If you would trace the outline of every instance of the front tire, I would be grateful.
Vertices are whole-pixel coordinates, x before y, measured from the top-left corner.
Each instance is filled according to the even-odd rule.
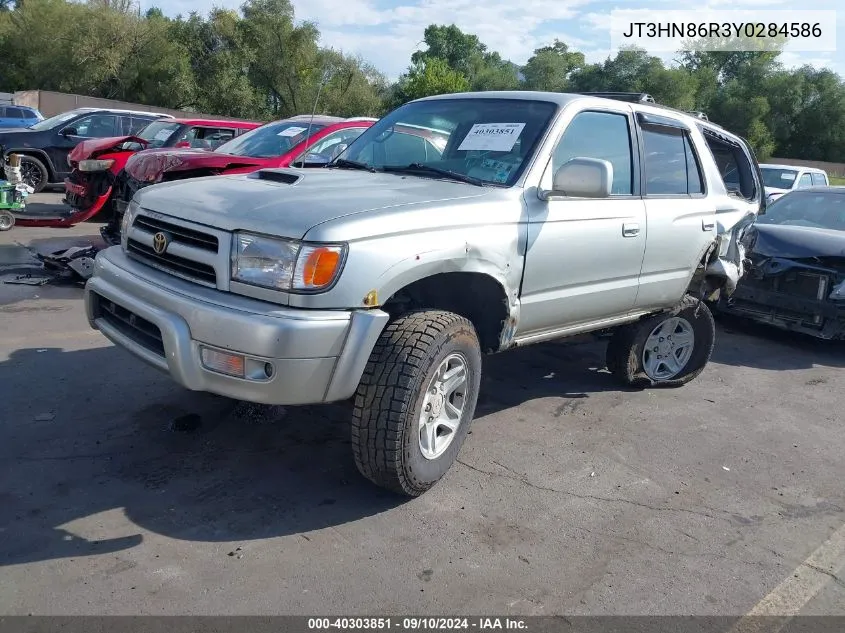
[[[375,484],[401,494],[416,497],[427,491],[443,477],[455,461],[468,432],[476,408],[481,374],[481,351],[475,329],[468,320],[453,313],[441,311],[419,311],[406,314],[387,325],[373,349],[356,393],[352,421],[352,446],[355,463],[360,473]]]
[[[675,309],[618,329],[608,345],[606,358],[608,371],[625,386],[654,386],[677,387],[688,383],[699,375],[711,358],[715,343],[715,323],[711,312],[704,302],[688,294]]]

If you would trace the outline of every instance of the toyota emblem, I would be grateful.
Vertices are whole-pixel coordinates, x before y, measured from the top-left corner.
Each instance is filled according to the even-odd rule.
[[[160,255],[166,252],[169,242],[168,235],[162,232],[159,232],[154,235],[153,240],[153,248],[156,254]]]

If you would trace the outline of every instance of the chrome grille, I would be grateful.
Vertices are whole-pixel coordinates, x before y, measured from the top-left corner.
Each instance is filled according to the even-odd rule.
[[[166,253],[160,255],[156,253],[152,247],[130,238],[127,245],[128,251],[142,259],[146,259],[160,268],[168,269],[180,275],[198,279],[212,285],[216,284],[216,272],[213,266],[197,262],[181,257]]]
[[[198,230],[181,226],[147,216],[137,216],[134,222],[134,226],[142,229],[154,234],[158,232],[165,232],[171,235],[175,241],[216,253],[218,249],[218,238],[214,235],[209,234]]]
[[[218,287],[219,278],[217,270],[221,240],[228,248],[228,243],[220,238],[220,234],[189,223],[166,220],[141,212],[134,220],[127,236],[126,249],[130,256],[160,270],[205,286]],[[154,246],[155,236],[161,233],[166,234],[167,244],[164,252],[157,252]]]

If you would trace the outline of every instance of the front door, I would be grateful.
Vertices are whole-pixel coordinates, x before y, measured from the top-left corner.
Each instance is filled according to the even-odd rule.
[[[554,172],[562,165],[576,156],[608,160],[614,169],[611,197],[601,199],[561,198],[545,201],[532,192],[526,192],[529,217],[527,250],[521,301],[519,336],[532,335],[628,313],[633,309],[637,296],[639,276],[645,249],[646,231],[645,207],[639,191],[639,160],[630,107],[621,104],[577,113],[565,128],[542,179],[541,188],[550,191]]]
[[[69,167],[67,161],[68,154],[77,144],[86,139],[111,137],[117,135],[117,116],[104,113],[84,116],[71,122],[63,124],[56,129],[50,147],[45,148],[56,171],[58,176],[63,177],[69,173]],[[74,134],[63,135],[59,132],[71,128]]]

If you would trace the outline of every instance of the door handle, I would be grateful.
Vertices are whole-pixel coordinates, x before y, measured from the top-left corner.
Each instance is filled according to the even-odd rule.
[[[627,224],[623,224],[622,231],[623,237],[633,237],[639,234],[640,230],[639,225],[634,223],[629,223]]]
[[[702,220],[702,230],[705,231],[710,231],[714,229],[715,225],[715,221],[711,220]]]

